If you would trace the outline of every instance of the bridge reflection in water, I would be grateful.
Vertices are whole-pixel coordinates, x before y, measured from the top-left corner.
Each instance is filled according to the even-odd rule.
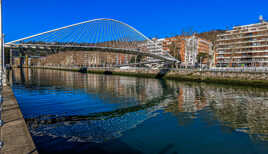
[[[42,152],[86,152],[90,151],[101,152],[110,152],[157,153],[161,152],[204,153],[268,153],[268,90],[262,89],[233,87],[192,83],[185,83],[172,81],[118,76],[110,76],[50,70],[17,69],[9,74],[9,79],[13,81],[13,89],[38,149]]]

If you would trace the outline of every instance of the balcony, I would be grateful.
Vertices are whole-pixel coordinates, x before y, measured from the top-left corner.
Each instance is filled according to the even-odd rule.
[[[263,37],[267,37],[268,35],[268,33],[265,33],[261,35],[244,36],[242,37],[233,37],[229,38],[217,39],[216,43],[217,42],[221,41],[236,40],[248,38],[252,38]]]
[[[268,25],[262,25],[264,26],[260,26],[256,28],[250,28],[244,29],[238,30],[240,29],[236,29],[229,31],[227,31],[226,34],[221,34],[216,37],[219,37],[228,36],[236,34],[244,34],[256,32],[261,32],[267,30],[268,30]]]
[[[264,47],[268,47],[268,44],[264,44],[262,45],[258,45],[244,46],[236,47],[232,47],[218,48],[215,50],[220,50],[233,49],[231,50],[236,49],[240,49],[253,48]]]
[[[251,43],[266,42],[267,41],[268,43],[268,38],[259,40],[243,41],[235,42],[228,43],[224,43],[222,42],[217,44],[216,47],[223,45],[234,45],[238,44]]]

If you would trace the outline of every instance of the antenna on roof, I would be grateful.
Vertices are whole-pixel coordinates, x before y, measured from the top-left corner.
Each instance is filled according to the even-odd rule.
[[[264,19],[262,15],[260,15],[259,18],[260,22],[264,22]]]

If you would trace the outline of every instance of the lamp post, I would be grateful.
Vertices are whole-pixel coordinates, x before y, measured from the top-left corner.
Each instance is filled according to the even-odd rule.
[[[2,0],[0,0],[0,44],[1,42],[0,47],[0,64],[1,80],[1,84],[2,86],[6,86],[6,79],[4,59],[4,37],[2,29]]]
[[[2,0],[0,0],[0,44],[1,42],[0,47],[0,66],[1,64],[0,69],[1,75],[1,79],[4,79],[2,78],[3,76],[3,67],[4,69],[3,64],[3,37],[2,33],[3,35],[2,30]]]
[[[3,86],[3,73],[4,75],[3,58],[4,58],[3,55],[3,51],[4,47],[3,42],[2,24],[2,0],[0,0],[0,44],[1,42],[0,47],[0,71],[1,75],[0,73],[1,79],[1,86]],[[0,110],[1,108],[0,113],[0,130],[3,124],[3,121],[1,119],[2,102],[3,97],[1,96],[2,98],[0,104],[1,105]],[[0,141],[0,148],[1,150],[3,146],[3,142],[1,141]]]

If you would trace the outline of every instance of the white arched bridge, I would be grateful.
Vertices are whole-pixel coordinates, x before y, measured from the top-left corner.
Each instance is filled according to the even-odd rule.
[[[9,42],[5,43],[5,47],[16,48],[23,48],[30,49],[28,48],[39,49],[52,49],[59,48],[92,51],[118,53],[134,55],[139,55],[145,57],[142,62],[146,64],[162,62],[175,63],[179,62],[160,46],[137,30],[129,25],[118,20],[101,18],[78,23],[37,34]]]

